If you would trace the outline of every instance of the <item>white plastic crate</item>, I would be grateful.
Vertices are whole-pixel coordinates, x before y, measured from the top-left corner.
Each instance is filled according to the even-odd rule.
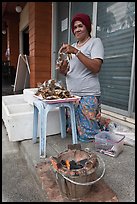
[[[32,139],[33,133],[33,106],[23,100],[23,94],[20,94],[20,96],[14,95],[6,96],[2,96],[2,118],[6,127],[8,134],[9,140],[12,141],[19,141],[27,139]],[[60,126],[59,113],[59,109],[57,108],[49,112],[48,116],[47,129],[47,136],[50,135],[59,134],[60,132]]]

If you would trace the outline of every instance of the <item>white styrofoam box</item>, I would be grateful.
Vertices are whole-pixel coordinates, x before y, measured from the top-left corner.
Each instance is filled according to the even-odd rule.
[[[12,102],[11,97],[6,96],[2,97],[2,118],[6,127],[8,133],[9,139],[9,141],[19,141],[27,139],[32,139],[33,133],[33,106],[27,103],[26,102],[17,104],[16,95],[13,95],[13,102],[14,100],[16,101],[15,104],[11,103],[8,103],[8,99],[9,97]],[[47,136],[57,134],[61,133],[60,132],[60,126],[59,113],[59,109],[57,108],[53,110],[52,110],[48,113],[47,130]],[[40,128],[38,123],[38,132]],[[22,95],[22,100],[23,98],[23,93]],[[39,137],[39,132],[38,135]]]
[[[7,111],[8,113],[7,107],[8,105],[23,104],[28,102],[25,102],[23,98],[23,94],[18,94],[14,95],[2,96],[2,119],[4,120],[6,116],[7,118]],[[6,109],[6,113],[5,111]]]
[[[29,104],[33,105],[33,103],[35,100],[39,100],[38,99],[34,97],[34,94],[37,92],[38,88],[26,88],[28,89],[24,89],[23,92],[24,101],[28,102]]]
[[[24,103],[23,94],[15,94],[17,95],[12,95],[2,96],[2,101],[3,101],[5,105],[16,104],[20,104]]]
[[[7,131],[9,139],[9,141],[19,141],[27,139],[31,139],[32,138],[33,128],[33,110],[32,106],[26,103],[27,104],[22,104],[8,105],[6,110],[5,111],[7,116],[4,120],[4,121]]]

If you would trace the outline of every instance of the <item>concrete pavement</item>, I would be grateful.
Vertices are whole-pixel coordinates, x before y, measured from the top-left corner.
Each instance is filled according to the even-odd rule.
[[[39,187],[30,170],[27,165],[27,163],[20,151],[19,148],[19,144],[16,142],[9,142],[7,132],[2,122],[2,202],[46,202],[46,198]]]

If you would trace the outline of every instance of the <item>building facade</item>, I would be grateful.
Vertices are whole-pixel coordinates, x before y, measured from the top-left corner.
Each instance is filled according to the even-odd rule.
[[[18,31],[16,31],[16,46],[13,39],[9,40],[12,35],[13,31],[10,27],[13,20],[7,18],[7,24],[9,30],[7,34],[9,41],[3,40],[3,49],[6,49],[5,42],[10,46],[11,58],[11,64],[13,59],[14,66],[16,67],[17,58],[19,53],[26,54],[29,56],[30,72],[30,88],[36,87],[38,82],[42,82],[51,78],[58,80],[62,80],[65,84],[65,77],[56,72],[55,66],[59,48],[63,42],[72,43],[75,41],[74,37],[71,31],[71,19],[73,15],[79,12],[83,12],[89,15],[92,21],[92,36],[100,37],[103,43],[105,53],[104,62],[99,76],[101,85],[102,98],[102,109],[113,113],[120,114],[124,117],[127,117],[133,119],[135,118],[135,2],[26,2],[22,11],[19,16],[19,20],[16,22]],[[18,48],[19,52],[16,51]]]

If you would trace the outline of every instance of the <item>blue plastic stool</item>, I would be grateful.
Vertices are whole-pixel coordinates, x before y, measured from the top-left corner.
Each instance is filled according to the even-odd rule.
[[[66,136],[66,118],[65,107],[68,107],[70,110],[71,123],[72,131],[72,142],[73,144],[77,144],[77,134],[75,116],[74,106],[73,102],[67,102],[59,103],[49,104],[40,100],[37,100],[33,102],[34,107],[33,124],[33,143],[36,143],[37,141],[38,123],[38,114],[39,112],[40,120],[40,130],[39,143],[40,157],[46,157],[46,142],[47,124],[47,119],[48,113],[49,111],[58,107],[59,107],[60,117],[61,134],[61,138],[65,138]]]

